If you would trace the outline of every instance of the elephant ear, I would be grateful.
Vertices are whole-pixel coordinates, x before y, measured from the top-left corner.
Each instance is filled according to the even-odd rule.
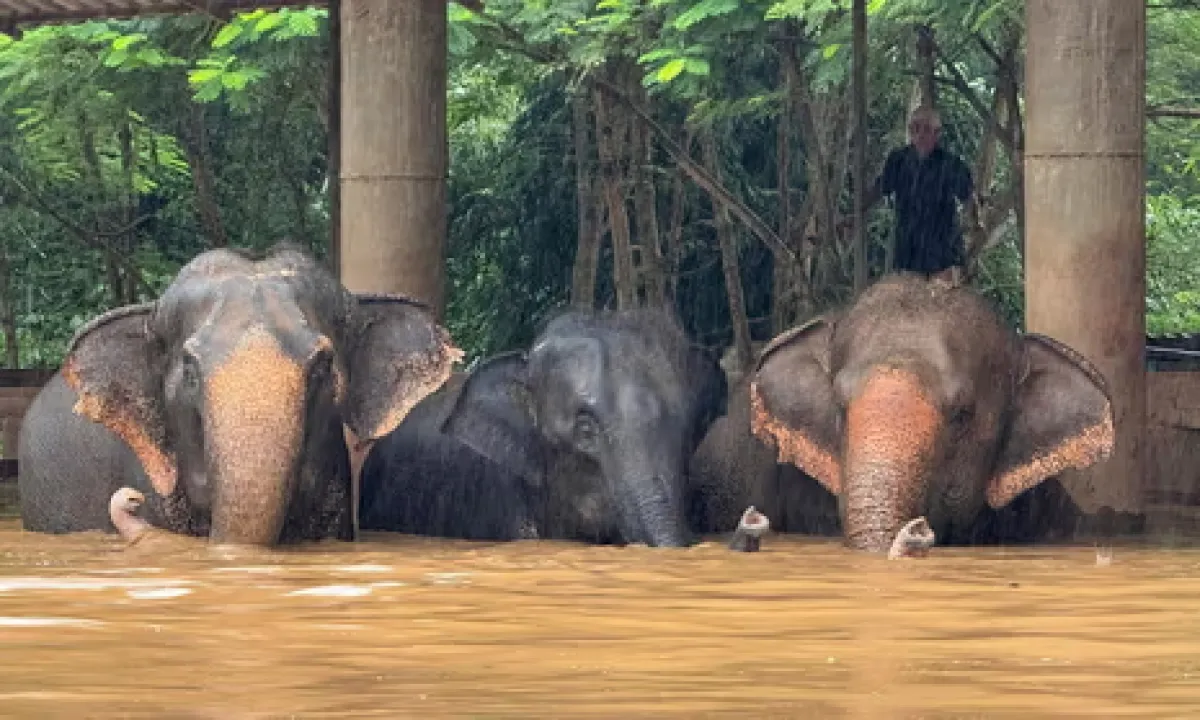
[[[127,443],[138,459],[157,493],[165,497],[174,491],[177,479],[176,461],[168,444],[161,389],[161,366],[155,359],[160,348],[148,326],[155,308],[154,303],[121,307],[96,318],[79,329],[71,341],[61,371],[65,381],[79,395],[73,412],[107,428]]]
[[[838,458],[838,421],[831,369],[831,343],[834,327],[831,319],[819,317],[805,324],[783,333],[765,347],[758,361],[750,384],[751,428],[755,436],[776,448],[778,461],[793,464],[816,479],[835,495],[841,492],[841,467]]]
[[[526,381],[527,359],[523,352],[516,351],[497,355],[479,364],[463,384],[454,404],[442,426],[442,430],[476,452],[523,477],[532,486],[540,485],[543,478],[541,455],[542,440],[538,434],[534,398]]]
[[[436,322],[432,313],[421,303],[403,296],[355,294],[357,305],[353,313],[348,335],[347,384],[342,402],[343,421],[361,442],[374,441],[392,431],[418,402],[441,386],[450,375],[453,364],[461,359],[463,354],[453,343],[447,331]]]
[[[1068,469],[1084,469],[1109,457],[1115,441],[1113,412],[1105,378],[1086,358],[1065,345],[1045,336],[1028,334],[1023,337],[1023,360],[1005,440],[1000,450],[995,472],[987,487],[987,501],[992,508],[1002,508],[1024,491]]]

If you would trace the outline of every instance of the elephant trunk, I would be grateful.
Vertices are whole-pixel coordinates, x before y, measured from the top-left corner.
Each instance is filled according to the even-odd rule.
[[[851,548],[882,553],[887,552],[900,528],[908,521],[921,514],[924,506],[931,461],[942,424],[940,413],[926,395],[918,379],[907,371],[889,369],[877,371],[868,378],[847,408],[845,465],[843,483],[843,518],[847,543]]]
[[[607,464],[615,470],[612,474],[605,472],[606,476],[616,478],[615,503],[620,514],[620,530],[628,542],[643,542],[652,547],[682,547],[690,544],[683,515],[681,494],[682,476],[681,470],[670,463],[656,462],[647,459],[645,452],[620,453]]]
[[[306,370],[303,364],[286,355],[271,338],[258,334],[245,343],[210,377],[207,388],[205,423],[208,460],[215,480],[210,537],[214,542],[267,545],[279,542],[293,493],[305,428]]]

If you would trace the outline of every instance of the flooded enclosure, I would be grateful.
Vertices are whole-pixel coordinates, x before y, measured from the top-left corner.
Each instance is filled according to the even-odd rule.
[[[51,538],[23,533],[9,520],[0,529],[0,708],[4,717],[829,717],[1187,717],[1200,711],[1200,626],[1194,601],[1200,594],[1200,551],[1117,547],[1106,564],[1093,547],[941,548],[922,560],[892,561],[850,552],[836,543],[767,536],[759,554],[731,553],[718,541],[683,550],[601,547],[534,541],[498,544],[370,536],[362,544],[323,544],[282,552],[221,550],[181,540],[122,551],[115,538],[93,534]]]
[[[183,2],[176,0],[0,0],[0,511],[0,718],[886,718],[1200,718],[1200,24],[1196,0],[990,0],[986,2],[642,0],[406,0]]]

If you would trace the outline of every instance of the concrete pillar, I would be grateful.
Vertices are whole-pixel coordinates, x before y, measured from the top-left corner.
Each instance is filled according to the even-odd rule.
[[[350,290],[401,293],[429,303],[441,317],[444,300],[447,152],[446,109],[447,67],[447,10],[445,0],[340,0],[341,85],[339,234],[341,279]]]
[[[1116,443],[1112,459],[1085,472],[1064,476],[1064,484],[1084,510],[1091,513],[1105,506],[1117,511],[1138,512],[1141,508],[1145,468],[1146,373],[1144,368],[1145,286],[1144,171],[1145,2],[1129,0],[1026,0],[1027,23],[1025,197],[1027,228],[1025,260],[1027,329],[1063,340],[1092,360],[1109,381],[1116,419]]]

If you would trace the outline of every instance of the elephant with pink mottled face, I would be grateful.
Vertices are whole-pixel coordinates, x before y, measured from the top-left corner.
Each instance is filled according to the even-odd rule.
[[[886,554],[904,524],[922,515],[939,542],[967,538],[983,510],[1003,508],[1020,495],[1066,469],[1083,469],[1108,457],[1114,442],[1112,407],[1103,377],[1085,357],[1049,337],[1013,332],[982,297],[965,287],[904,273],[882,278],[844,312],[815,320],[778,336],[761,354],[751,385],[751,426],[756,436],[776,450],[780,461],[790,463],[812,476],[837,497],[846,541],[853,548]]]
[[[460,353],[423,305],[401,297],[353,295],[308,254],[280,245],[259,258],[225,248],[202,253],[184,267],[156,302],[116,309],[88,323],[76,333],[60,371],[35,399],[23,424],[19,446],[21,512],[26,529],[48,533],[114,528],[107,511],[113,493],[125,486],[144,494],[146,517],[155,526],[224,543],[263,545],[326,538],[353,539],[352,472],[346,437],[368,443],[392,430],[415,403],[442,384]]]

